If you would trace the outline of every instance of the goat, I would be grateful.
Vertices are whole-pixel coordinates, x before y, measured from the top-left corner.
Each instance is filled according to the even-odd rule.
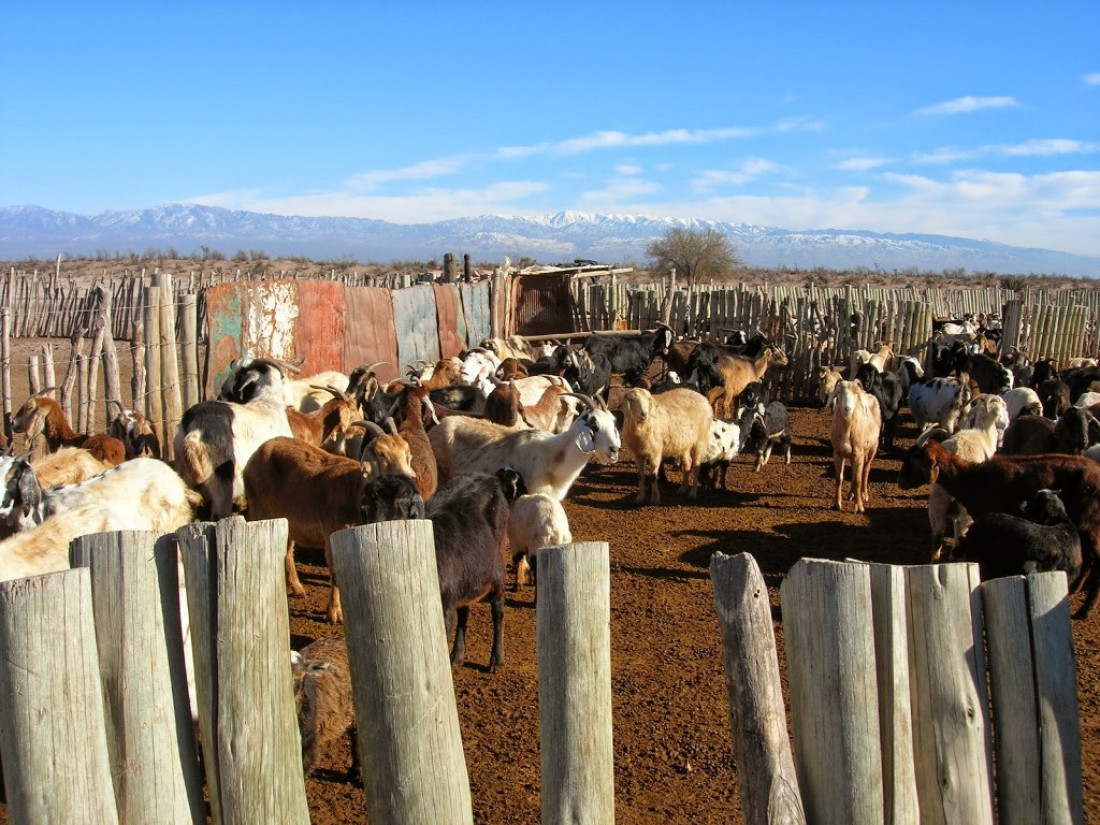
[[[1043,381],[1036,385],[1035,389],[1042,405],[1042,414],[1048,418],[1055,419],[1071,406],[1071,390],[1069,384],[1059,378],[1055,377]]]
[[[492,475],[481,473],[460,474],[445,481],[427,504],[426,515],[432,522],[441,595],[447,637],[455,636],[450,656],[452,665],[462,664],[465,653],[465,634],[470,603],[490,601],[493,626],[493,639],[489,665],[490,672],[497,672],[503,664],[503,621],[505,586],[503,551],[510,506],[503,489],[509,476],[516,472],[509,468]]]
[[[826,366],[820,366],[818,369],[818,389],[820,402],[824,406],[827,401],[830,397],[837,383],[843,379],[841,372]]]
[[[756,454],[755,472],[759,472],[768,462],[774,448],[778,447],[785,457],[785,464],[791,464],[791,434],[787,407],[782,402],[774,401],[767,404],[760,403],[754,407],[753,419],[746,448],[753,450]]]
[[[350,666],[345,639],[340,636],[321,638],[298,651],[291,651],[291,671],[293,680],[295,705],[301,743],[304,775],[308,778],[314,771],[323,748],[347,734],[350,740],[351,767],[348,772],[349,780],[355,779],[359,766]]]
[[[683,475],[681,489],[691,499],[698,497],[699,471],[706,455],[713,413],[705,398],[690,389],[674,389],[655,397],[642,388],[632,388],[622,397],[621,406],[624,416],[622,440],[635,459],[639,480],[639,488],[636,503],[646,503],[646,479],[651,478],[648,500],[650,504],[660,504],[657,476],[663,458],[667,456],[679,458]]]
[[[935,442],[923,444],[921,455],[911,455],[913,475],[942,484],[975,518],[993,512],[1012,512],[1019,502],[1045,488],[1060,490],[1067,512],[1076,525],[1082,541],[1083,561],[1082,581],[1086,580],[1086,599],[1077,615],[1086,618],[1100,593],[1096,574],[1098,549],[1100,545],[1100,464],[1085,457],[1056,454],[1032,456],[996,456],[982,463],[969,462],[957,457]]]
[[[909,388],[909,406],[911,414],[919,429],[923,429],[930,424],[937,424],[950,432],[955,432],[963,408],[970,397],[969,388],[957,379],[941,377],[914,379],[911,374]]]
[[[662,324],[653,331],[626,335],[611,335],[594,333],[587,338],[583,348],[594,364],[599,366],[601,361],[606,361],[610,368],[610,373],[620,375],[635,369],[644,373],[656,357],[664,357],[674,342],[674,335],[670,328]]]
[[[487,422],[457,416],[445,418],[428,433],[442,479],[464,472],[494,472],[506,466],[516,467],[524,479],[530,492],[546,492],[561,501],[590,459],[602,464],[614,464],[618,459],[621,441],[613,415],[600,399],[574,394],[586,405],[568,429],[556,435],[534,430],[513,431]]]
[[[29,462],[24,458],[9,456],[0,456],[0,481],[3,485],[3,492],[0,501],[0,521],[7,529],[6,534],[30,527],[39,522],[42,518],[35,518],[35,511],[41,500],[40,490],[56,486],[78,484],[111,468],[110,464],[94,457],[87,451],[80,448],[64,447],[54,453],[36,457]]]
[[[105,434],[76,433],[72,428],[60,404],[46,395],[57,388],[49,388],[29,397],[12,419],[12,431],[18,433],[24,433],[29,443],[40,435],[44,438],[49,452],[53,452],[62,447],[78,447],[86,449],[96,457],[115,466],[126,460],[126,446],[118,439]]]
[[[926,481],[920,467],[923,445],[934,431],[926,431],[910,449],[903,460],[898,480],[900,489],[913,489],[925,483],[930,483],[928,510],[932,541],[931,558],[933,562],[939,561],[943,554],[948,522],[953,521],[953,535],[957,545],[971,523],[971,518],[965,507],[957,502],[944,487],[935,482]],[[966,460],[978,462],[988,459],[995,453],[998,443],[998,426],[1004,415],[1004,402],[998,395],[982,395],[969,413],[969,426],[961,429],[941,442],[945,449]]]
[[[143,414],[134,410],[123,408],[119,402],[110,400],[107,407],[114,405],[118,408],[118,412],[108,423],[107,434],[124,443],[126,460],[142,456],[162,459],[162,449],[158,434]]]
[[[549,495],[537,493],[520,495],[511,504],[507,530],[508,538],[516,571],[514,590],[527,583],[528,572],[537,576],[537,552],[543,547],[564,545],[573,541],[567,516],[561,503]]]
[[[1076,407],[1070,407],[1061,414],[1056,423],[1041,415],[1021,415],[1011,422],[1005,431],[1001,451],[1004,455],[1031,455],[1047,453],[1064,453],[1074,455],[1081,455],[1091,444],[1090,429],[1094,431],[1099,426],[1089,411]]]
[[[436,459],[424,425],[423,418],[420,411],[422,406],[431,404],[428,389],[421,387],[407,387],[402,392],[398,401],[398,407],[401,414],[402,422],[399,432],[401,436],[408,445],[410,452],[410,465],[417,489],[424,500],[430,499],[434,494],[438,486],[438,469]]]
[[[729,466],[748,441],[751,428],[755,420],[755,408],[743,407],[739,419],[714,419],[711,424],[707,451],[704,458],[700,474],[700,483],[706,489],[717,489],[719,478],[723,490],[727,489],[726,483]]]
[[[1022,414],[1043,415],[1042,402],[1035,390],[1027,386],[1018,386],[999,395],[1006,403],[1008,417],[1010,421]]]
[[[268,439],[278,436],[291,437],[287,416],[284,369],[288,366],[269,359],[256,359],[233,375],[228,390],[233,400],[202,401],[185,411],[174,444],[176,469],[191,488],[201,491],[212,521],[231,515],[234,502],[244,496],[243,468],[254,451]]]
[[[1037,572],[1063,570],[1071,583],[1078,578],[1082,564],[1081,536],[1056,491],[1043,489],[1019,504],[1023,517],[1006,513],[988,513],[975,520],[966,536],[959,545],[956,555],[963,560],[978,563],[982,581],[1005,576],[1026,575]]]
[[[760,380],[770,366],[782,367],[788,364],[788,359],[781,349],[773,346],[767,346],[754,358],[719,352],[715,365],[724,380],[722,387],[712,389],[708,396],[716,415],[730,414],[735,410],[738,397],[750,382]]]
[[[869,502],[868,483],[870,468],[878,447],[881,427],[881,415],[878,402],[872,395],[864,391],[858,381],[840,381],[826,405],[832,409],[831,439],[836,480],[834,510],[842,510],[842,493],[845,463],[850,462],[852,466],[851,488],[850,498],[854,503],[854,511],[861,514]]]
[[[423,502],[411,479],[411,468],[399,459],[393,466],[379,467],[384,473],[368,479],[360,462],[334,454],[288,437],[275,437],[261,444],[250,457],[243,470],[243,482],[248,505],[245,516],[250,521],[284,518],[288,520],[288,544],[285,561],[288,590],[295,595],[304,594],[294,563],[293,550],[296,544],[323,549],[330,574],[330,595],[326,616],[331,624],[343,621],[339,592],[333,570],[330,536],[336,531],[365,523],[364,510],[366,500],[382,504],[372,521],[422,517]]]
[[[881,446],[886,450],[892,450],[896,431],[898,413],[903,397],[902,385],[895,373],[878,370],[872,362],[859,367],[855,376],[865,390],[873,395],[879,404],[882,423]]]
[[[308,412],[304,412],[293,406],[287,405],[286,410],[287,421],[293,437],[316,446],[331,445],[331,449],[342,449],[343,439],[354,421],[359,418],[358,406],[353,396],[333,386],[321,388],[331,396],[319,407]]]

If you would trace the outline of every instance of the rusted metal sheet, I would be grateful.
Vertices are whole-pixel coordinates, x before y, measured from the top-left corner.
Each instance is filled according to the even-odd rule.
[[[227,375],[230,362],[241,355],[274,357],[288,360],[296,357],[298,348],[296,338],[300,313],[298,281],[266,281],[258,283],[233,283],[218,285],[207,290],[206,296],[211,345],[208,352],[206,397],[214,396]]]
[[[512,316],[515,320],[515,333],[521,335],[539,335],[569,332],[573,330],[571,298],[569,290],[570,276],[554,274],[515,275],[512,286]]]
[[[437,325],[440,357],[447,358],[457,355],[466,348],[466,336],[465,323],[459,302],[458,291],[455,284],[432,284],[437,315]]]
[[[312,281],[301,284],[299,290],[300,312],[296,340],[300,356],[305,356],[300,375],[307,376],[330,370],[347,370],[344,364],[345,344],[345,287],[341,283],[333,281]]]
[[[381,361],[387,362],[374,370],[380,379],[386,381],[400,377],[402,366],[399,355],[391,293],[389,289],[377,287],[355,287],[346,289],[344,298],[345,312],[344,358],[345,370],[349,372],[359,366]]]
[[[394,326],[397,334],[398,351],[401,365],[411,364],[420,358],[433,363],[438,360],[440,351],[437,324],[437,314],[432,286],[426,284],[422,284],[392,292]]]
[[[460,284],[459,288],[462,304],[462,316],[465,322],[465,338],[466,346],[474,346],[486,338],[491,337],[490,286],[488,280],[475,284]]]

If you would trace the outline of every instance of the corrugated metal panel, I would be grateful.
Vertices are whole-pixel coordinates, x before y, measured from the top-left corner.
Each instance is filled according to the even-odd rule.
[[[491,335],[490,285],[487,280],[476,284],[459,284],[459,290],[462,302],[462,316],[465,322],[465,338],[466,346],[474,346]]]
[[[523,335],[553,334],[572,331],[573,325],[569,287],[570,275],[542,274],[538,275],[515,276],[512,288],[516,334]]]
[[[465,324],[459,304],[458,291],[455,284],[432,284],[437,314],[437,325],[439,346],[441,357],[446,358],[458,355],[465,347]]]
[[[293,360],[298,355],[296,337],[300,310],[297,281],[271,281],[259,283],[234,283],[221,285],[208,289],[206,295],[211,344],[208,354],[206,397],[216,394],[227,374],[230,361],[243,354]]]
[[[397,333],[398,351],[402,365],[411,364],[420,358],[434,363],[438,360],[440,351],[437,327],[437,315],[432,287],[426,284],[423,284],[392,292],[394,326]]]
[[[310,281],[299,285],[300,314],[296,339],[300,352],[306,358],[301,368],[301,375],[306,376],[329,370],[344,370],[345,338],[345,287],[337,281]]]
[[[357,287],[345,289],[345,303],[344,370],[349,372],[357,367],[379,361],[388,362],[376,369],[379,379],[386,381],[400,377],[402,365],[399,356],[390,290],[378,287]]]

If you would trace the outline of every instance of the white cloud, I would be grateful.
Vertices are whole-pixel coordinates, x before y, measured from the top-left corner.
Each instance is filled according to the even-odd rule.
[[[390,170],[373,170],[355,175],[347,181],[348,186],[354,189],[366,192],[375,190],[380,184],[408,180],[422,180],[454,174],[463,166],[463,160],[459,158],[444,158],[424,161],[406,167]]]
[[[1100,72],[1092,72],[1084,75],[1082,79],[1086,85],[1100,85]]]
[[[752,181],[763,175],[779,171],[782,167],[778,164],[770,160],[759,158],[749,158],[742,161],[733,168],[728,170],[706,170],[695,177],[688,183],[694,192],[703,193],[722,185],[743,185]]]
[[[1019,102],[1015,98],[1008,96],[988,97],[967,96],[936,104],[917,110],[916,115],[947,115],[964,114],[986,109],[998,109],[1019,106]]]
[[[644,171],[642,167],[637,165],[624,163],[614,167],[615,172],[620,175],[629,176],[641,174]]]
[[[847,171],[864,172],[881,167],[890,163],[889,158],[879,157],[854,157],[836,163],[832,168],[842,171]]]
[[[1033,139],[1020,144],[1000,146],[986,147],[991,151],[1010,156],[1047,156],[1073,154],[1090,154],[1100,151],[1100,143],[1094,142],[1086,142],[1069,139]]]

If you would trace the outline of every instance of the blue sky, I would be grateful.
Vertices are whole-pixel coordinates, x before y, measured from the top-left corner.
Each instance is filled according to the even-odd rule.
[[[86,215],[183,201],[277,214],[355,216],[412,224],[482,214],[531,215],[571,211],[716,219],[792,229],[839,228],[946,234],[1100,256],[1100,2],[800,3],[450,3],[222,2],[62,3],[15,0],[0,11],[0,205],[32,204]]]

